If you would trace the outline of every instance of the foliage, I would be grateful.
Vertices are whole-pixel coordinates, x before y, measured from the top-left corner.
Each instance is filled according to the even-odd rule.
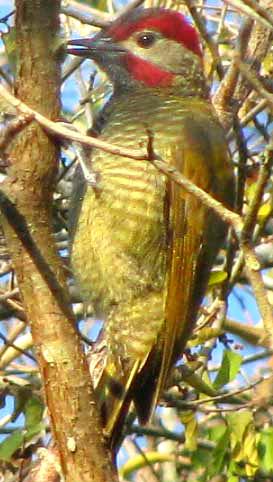
[[[127,480],[197,481],[204,482],[221,480],[231,482],[273,480],[272,386],[270,381],[272,345],[270,335],[273,329],[268,313],[272,308],[272,236],[273,232],[272,211],[272,58],[273,18],[269,0],[246,8],[245,2],[197,2],[186,0],[186,6],[162,0],[159,5],[178,9],[187,15],[191,14],[202,35],[206,73],[216,110],[227,132],[238,185],[238,211],[244,222],[241,244],[232,232],[211,276],[205,305],[200,310],[198,323],[181,364],[176,367],[169,388],[162,399],[162,405],[147,428],[128,421],[119,460],[121,476]],[[13,472],[24,481],[41,446],[47,448],[50,428],[40,389],[40,381],[23,304],[20,298],[12,263],[2,236],[0,258],[1,293],[0,308],[2,346],[0,352],[2,409],[0,456],[4,480],[12,480]],[[104,76],[92,63],[80,65],[67,57],[63,65],[63,109],[65,117],[81,130],[88,127],[112,90]],[[55,238],[64,263],[68,264],[67,216],[69,195],[74,174],[74,164],[79,154],[79,145],[66,144],[63,148],[53,205]],[[92,9],[87,2],[78,2],[72,13],[68,6],[63,6],[62,27],[66,38],[90,36],[97,28],[91,24],[100,25],[111,19],[120,5],[114,1],[97,1]],[[14,52],[14,29],[5,34],[1,53],[0,82],[8,88],[13,84],[16,59]],[[76,316],[84,336],[93,336],[97,326],[90,309],[87,314],[71,278],[70,291]],[[13,113],[0,97],[1,109],[4,113],[2,128]],[[248,305],[255,299],[262,315],[258,321]],[[1,166],[4,176],[6,159],[3,154]],[[12,18],[6,18],[1,24],[10,23]],[[146,6],[159,4],[147,0]],[[90,24],[82,22],[83,14]],[[226,311],[228,295],[230,311]],[[13,399],[14,409],[9,408]],[[261,272],[264,278],[256,278]]]

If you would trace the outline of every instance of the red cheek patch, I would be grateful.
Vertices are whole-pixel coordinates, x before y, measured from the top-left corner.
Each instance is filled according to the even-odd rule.
[[[145,85],[149,87],[168,87],[172,82],[175,74],[161,69],[157,66],[130,53],[124,57],[124,62],[128,71],[136,81],[141,82]]]

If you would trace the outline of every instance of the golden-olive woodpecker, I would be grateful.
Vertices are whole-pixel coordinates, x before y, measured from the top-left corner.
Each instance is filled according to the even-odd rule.
[[[146,423],[164,387],[171,368],[180,356],[192,331],[206,287],[210,270],[226,233],[226,226],[215,213],[159,171],[148,161],[141,161],[93,149],[90,158],[89,169],[96,175],[97,187],[77,179],[72,202],[72,236],[71,257],[73,269],[84,299],[92,303],[98,315],[105,319],[105,333],[107,345],[107,359],[105,368],[97,388],[99,402],[103,411],[106,432],[110,437],[133,399],[140,422]],[[113,85],[113,95],[97,118],[93,131],[107,142],[128,148],[146,150],[152,141],[152,151],[198,186],[229,207],[233,207],[234,191],[233,176],[224,134],[211,104],[203,72],[201,47],[197,32],[179,12],[155,8],[151,9],[137,9],[121,17],[92,38],[69,41],[68,52],[92,59],[106,72]]]

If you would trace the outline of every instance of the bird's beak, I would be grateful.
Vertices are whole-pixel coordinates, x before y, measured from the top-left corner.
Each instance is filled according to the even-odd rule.
[[[114,41],[110,38],[105,37],[101,38],[97,36],[91,38],[79,39],[71,40],[67,43],[68,47],[66,50],[68,54],[79,56],[88,57],[92,58],[95,52],[97,53],[101,52],[102,53],[113,52],[120,53],[124,53],[126,50],[119,45],[113,42]],[[71,45],[74,48],[70,48]]]

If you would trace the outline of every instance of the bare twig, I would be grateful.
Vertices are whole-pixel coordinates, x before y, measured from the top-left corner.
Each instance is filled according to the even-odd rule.
[[[78,142],[90,147],[96,147],[113,154],[129,157],[138,160],[149,160],[144,150],[134,150],[112,145],[99,139],[83,135],[52,121],[51,121],[26,105],[10,93],[0,84],[0,96],[3,96],[7,102],[8,102],[21,112],[26,114],[32,115],[35,120],[49,132],[57,136],[62,137],[71,141]]]
[[[243,0],[245,1],[237,0],[223,0],[227,3],[232,6],[233,6],[246,15],[261,23],[265,27],[273,30],[273,18],[270,12],[255,0]]]
[[[241,62],[237,62],[240,70],[244,76],[254,89],[259,95],[260,96],[265,99],[272,112],[273,110],[273,94],[269,93],[264,87],[260,80],[254,74],[245,63]]]
[[[109,26],[111,19],[109,15],[109,20],[101,16],[92,14],[91,16],[89,12],[84,12],[82,9],[75,6],[69,5],[68,6],[64,5],[61,8],[61,12],[66,15],[72,17],[81,22],[87,25],[103,28]]]
[[[11,347],[15,350],[16,350],[22,355],[24,355],[29,358],[33,361],[35,362],[36,361],[35,357],[31,355],[31,354],[24,349],[15,344],[6,337],[1,333],[0,334],[0,339],[2,339],[7,347]]]
[[[240,30],[235,51],[234,52],[232,61],[226,74],[213,97],[213,103],[216,109],[221,122],[224,127],[229,127],[232,123],[234,114],[238,108],[236,109],[234,103],[234,95],[238,82],[239,76],[238,59],[244,58],[252,28],[252,22],[248,19],[242,26]]]
[[[202,37],[206,43],[209,49],[213,59],[216,70],[220,79],[223,79],[224,71],[218,49],[218,45],[214,42],[212,38],[208,33],[200,16],[198,13],[197,8],[193,3],[192,0],[184,0],[189,10]]]

